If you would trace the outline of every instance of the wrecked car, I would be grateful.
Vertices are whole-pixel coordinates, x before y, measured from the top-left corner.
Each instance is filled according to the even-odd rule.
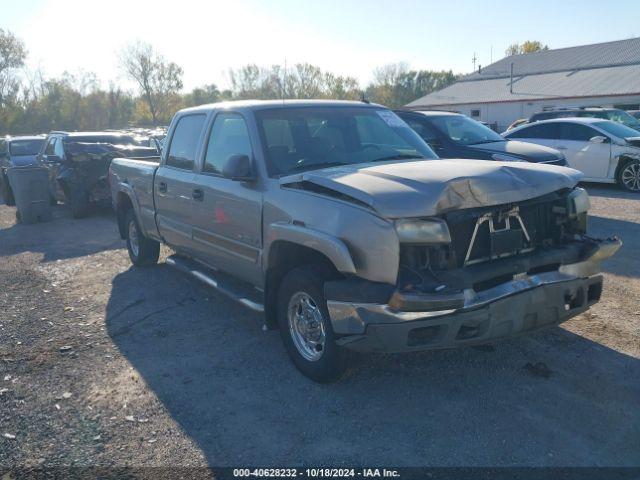
[[[35,165],[37,161],[37,155],[44,141],[44,136],[16,136],[12,137],[0,138],[0,194],[5,204],[11,206],[15,205],[15,200],[11,186],[8,179],[7,170],[13,167],[23,167]]]
[[[75,219],[88,215],[91,204],[110,201],[110,191],[107,181],[107,174],[112,158],[126,156],[141,158],[155,158],[159,152],[154,148],[139,146],[134,137],[110,132],[52,132],[47,138],[38,156],[38,163],[49,170],[50,188],[54,203],[60,201],[68,204]]]
[[[162,242],[177,252],[165,261],[257,312],[264,313],[265,329],[279,329],[287,352],[298,369],[313,380],[323,382],[337,379],[348,365],[350,351],[403,352],[480,344],[560,323],[583,312],[600,299],[603,285],[599,262],[613,255],[622,243],[617,239],[594,239],[587,234],[588,194],[576,185],[582,175],[575,170],[551,165],[475,160],[440,160],[419,136],[394,113],[383,107],[367,103],[327,101],[249,101],[215,104],[182,110],[174,116],[159,165],[145,160],[115,159],[110,166],[110,183],[120,231],[134,266],[155,265]]]

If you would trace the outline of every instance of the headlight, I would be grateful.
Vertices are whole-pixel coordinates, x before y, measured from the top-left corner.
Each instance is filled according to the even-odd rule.
[[[419,220],[404,219],[395,221],[395,228],[398,236],[401,243],[418,244],[442,244],[451,243],[450,233],[447,225],[443,220],[435,219]]]
[[[525,161],[520,158],[509,155],[503,154],[498,154],[492,154],[493,161],[494,160],[498,161],[513,162],[521,162]]]
[[[570,218],[576,218],[579,214],[587,213],[590,207],[590,202],[589,197],[587,192],[582,188],[576,187],[567,197],[567,216]]]

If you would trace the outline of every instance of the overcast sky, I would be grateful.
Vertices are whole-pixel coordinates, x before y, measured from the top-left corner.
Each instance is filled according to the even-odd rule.
[[[100,2],[73,0],[0,0],[0,28],[11,30],[25,42],[29,51],[29,68],[41,67],[47,76],[57,76],[65,70],[75,72],[81,69],[94,72],[105,82],[112,80],[123,83],[117,53],[126,43],[139,39],[149,42],[168,59],[184,67],[185,88],[211,83],[224,87],[228,84],[227,69],[250,63],[264,65],[309,62],[335,73],[354,76],[364,83],[370,79],[373,67],[402,60],[414,68],[471,71],[474,52],[480,65],[489,65],[493,48],[493,60],[500,59],[509,43],[537,39],[555,48],[608,41],[640,36],[640,0],[634,0],[535,0],[531,1],[451,0],[282,0],[158,1],[112,0]]]

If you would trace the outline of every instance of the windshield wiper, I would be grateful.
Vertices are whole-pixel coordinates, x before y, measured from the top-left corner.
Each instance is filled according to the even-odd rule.
[[[371,161],[372,162],[387,161],[391,160],[412,159],[425,159],[426,157],[420,155],[402,154],[393,154],[395,155],[391,155],[378,158]]]

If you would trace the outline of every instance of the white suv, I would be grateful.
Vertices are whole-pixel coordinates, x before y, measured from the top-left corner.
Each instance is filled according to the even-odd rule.
[[[569,166],[583,172],[585,181],[609,183],[617,183],[629,191],[640,192],[640,132],[616,122],[595,118],[559,118],[523,125],[503,134],[505,138],[514,139],[546,146],[559,150],[565,154]]]

